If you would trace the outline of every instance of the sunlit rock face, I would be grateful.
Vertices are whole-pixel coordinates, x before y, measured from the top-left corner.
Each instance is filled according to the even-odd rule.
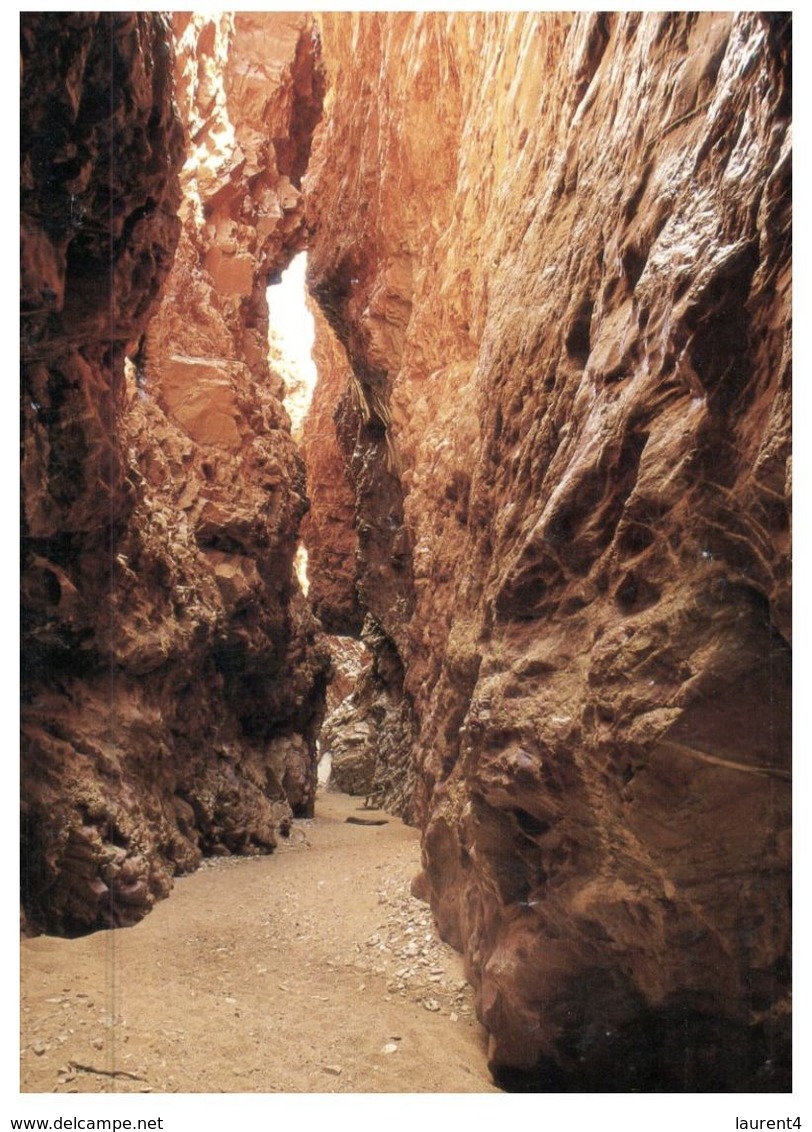
[[[354,486],[359,548],[357,590],[388,658],[392,693],[412,711],[414,788],[408,808],[424,826],[424,872],[418,887],[430,899],[444,935],[464,952],[499,1079],[514,1087],[592,1090],[771,1090],[788,1088],[789,661],[790,27],[787,16],[712,14],[331,14],[320,20],[332,96],[307,182],[311,286],[351,363],[352,376],[334,399],[339,446]],[[319,544],[310,541],[310,577],[318,578]]]
[[[313,23],[303,15],[212,19],[182,14],[173,29],[161,15],[25,14],[22,18],[22,244],[24,401],[23,498],[23,899],[29,927],[70,933],[137,920],[170,889],[172,874],[194,868],[204,853],[269,851],[295,814],[311,812],[315,785],[315,737],[329,661],[291,570],[300,520],[306,508],[304,467],[290,436],[280,380],[268,370],[266,285],[305,241],[299,187],[323,93]]]
[[[283,377],[268,367],[268,285],[303,247],[305,236],[300,186],[324,90],[312,20],[302,14],[245,14],[214,16],[176,14],[178,100],[188,125],[189,144],[183,173],[182,236],[162,305],[144,341],[146,402],[154,396],[181,448],[175,504],[186,520],[192,552],[202,560],[202,575],[214,583],[222,611],[213,645],[226,699],[250,738],[263,744],[287,732],[305,737],[290,744],[290,767],[280,755],[273,760],[287,800],[299,814],[312,811],[315,776],[313,728],[329,662],[325,649],[314,649],[316,627],[292,573],[299,523],[307,508],[304,466],[291,437]]]

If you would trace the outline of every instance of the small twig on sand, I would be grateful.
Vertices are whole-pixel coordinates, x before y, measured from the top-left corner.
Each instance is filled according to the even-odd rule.
[[[68,1064],[74,1070],[93,1074],[111,1077],[125,1077],[133,1080],[142,1081],[146,1081],[146,1078],[137,1074],[123,1070],[109,1070],[93,1067],[72,1061]]]

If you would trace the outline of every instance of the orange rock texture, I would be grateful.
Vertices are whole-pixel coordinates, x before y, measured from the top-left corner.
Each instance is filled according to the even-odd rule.
[[[311,574],[309,596],[313,610],[328,631],[347,634],[360,632],[364,617],[357,595],[358,541],[355,525],[355,499],[350,470],[352,449],[344,451],[340,445],[336,422],[347,409],[347,391],[352,383],[352,371],[344,349],[318,306],[311,302],[315,325],[314,359],[318,369],[318,380],[309,410],[302,448],[307,468],[308,495],[318,504],[309,511],[302,524],[301,532],[304,543],[318,548],[317,569]]]
[[[357,591],[388,693],[411,717],[402,734],[410,758],[388,759],[394,775],[416,772],[401,808],[424,826],[422,891],[430,900],[444,936],[464,952],[498,1080],[520,1089],[767,1090],[788,1089],[790,772],[789,461],[791,306],[789,17],[754,14],[330,13],[319,18],[331,94],[306,181],[311,288],[352,364],[352,375],[334,399],[339,443],[355,492]],[[315,536],[308,543],[314,586],[329,550]]]
[[[178,15],[174,30],[160,14],[37,14],[22,16],[23,604],[23,901],[29,927],[69,933],[138,920],[170,888],[172,874],[194,868],[205,853],[269,851],[295,814],[311,813],[315,786],[315,739],[330,661],[291,569],[300,520],[306,509],[304,467],[290,436],[280,379],[268,371],[266,284],[305,242],[300,185],[322,99],[321,73],[312,20],[303,15],[211,18]]]

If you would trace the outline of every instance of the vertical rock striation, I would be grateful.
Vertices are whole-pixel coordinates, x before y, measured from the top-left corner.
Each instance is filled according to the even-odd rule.
[[[310,813],[315,782],[314,737],[329,663],[291,571],[299,521],[306,508],[303,467],[291,441],[279,380],[267,370],[265,285],[304,242],[299,186],[322,101],[317,41],[305,16],[209,20],[184,14],[176,20],[177,50],[170,25],[160,14],[37,14],[22,15],[23,705],[22,821],[23,901],[30,927],[70,933],[138,920],[169,889],[173,873],[194,868],[204,853],[268,851],[295,812]]]
[[[302,525],[302,538],[306,546],[311,543],[318,548],[317,569],[310,579],[310,598],[313,610],[328,632],[357,635],[363,623],[363,614],[358,601],[356,578],[358,559],[358,540],[354,522],[355,502],[349,467],[351,453],[343,453],[338,440],[335,421],[346,408],[347,389],[351,382],[351,370],[344,348],[336,338],[319,307],[311,301],[315,332],[314,355],[318,373],[318,379],[308,414],[302,449],[307,468],[309,496],[318,502],[308,513]]]
[[[791,315],[789,17],[752,14],[333,14],[321,18],[331,105],[307,179],[311,287],[348,356],[353,371],[335,417],[355,492],[359,597],[372,618],[388,692],[409,711],[415,786],[406,807],[424,826],[424,872],[420,881],[446,938],[464,951],[499,1079],[518,1088],[771,1090],[787,1088],[790,798],[789,460]],[[311,538],[311,573],[317,577],[323,549]]]

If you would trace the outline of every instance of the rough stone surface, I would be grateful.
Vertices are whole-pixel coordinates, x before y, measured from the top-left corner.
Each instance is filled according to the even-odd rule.
[[[341,411],[340,403],[346,396],[352,373],[346,353],[317,304],[310,302],[314,323],[315,340],[313,353],[318,372],[318,380],[306,419],[302,447],[307,469],[308,493],[312,506],[302,525],[302,542],[314,548],[314,568],[309,569],[310,587],[309,597],[314,611],[329,632],[358,634],[363,624],[363,613],[358,598],[356,579],[359,566],[358,538],[355,526],[355,497],[351,479],[350,458],[339,446],[335,422]]]
[[[400,815],[414,824],[415,770],[412,755],[414,739],[414,721],[410,705],[402,692],[403,672],[399,657],[372,617],[368,615],[362,635],[366,656],[371,658],[358,675],[352,692],[326,715],[319,739],[322,756],[330,759],[329,787],[348,794],[365,796],[378,807]]]
[[[299,521],[306,508],[303,466],[290,438],[280,382],[267,369],[265,286],[305,239],[299,189],[322,94],[313,24],[304,16],[176,18],[177,53],[166,18],[155,14],[34,14],[22,16],[23,602],[23,901],[28,928],[70,933],[138,920],[171,887],[171,875],[194,868],[205,853],[268,852],[296,814],[311,813],[315,786],[315,743],[329,661],[291,571]]]
[[[788,1088],[789,649],[790,25],[786,14],[328,14],[321,18],[331,106],[307,180],[311,286],[351,363],[352,375],[336,404],[337,436],[355,491],[358,600],[374,616],[382,654],[392,657],[390,694],[413,714],[415,787],[408,807],[424,827],[424,872],[420,882],[446,938],[464,952],[498,1079],[516,1088],[773,1090]],[[311,576],[319,574],[319,541],[311,541]]]
[[[333,675],[327,689],[326,704],[330,712],[350,695],[363,671],[371,663],[371,654],[362,640],[347,636],[327,635],[325,640],[330,652],[333,668]]]

